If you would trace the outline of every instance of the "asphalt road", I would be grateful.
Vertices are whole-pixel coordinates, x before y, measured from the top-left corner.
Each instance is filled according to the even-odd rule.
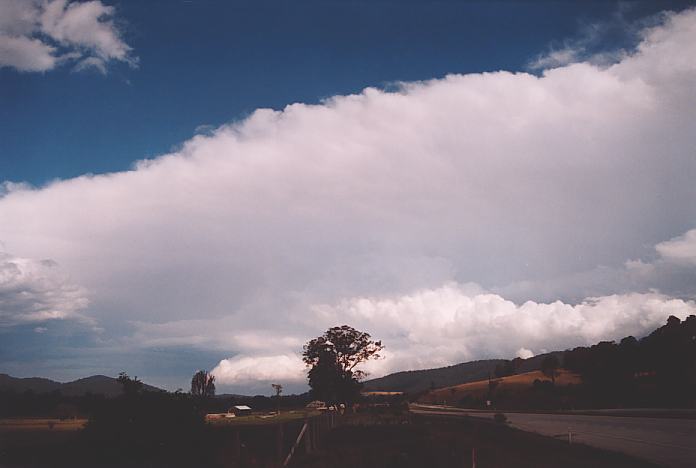
[[[647,417],[636,417],[554,414],[505,413],[511,426],[523,430],[568,440],[568,433],[571,432],[572,442],[620,452],[655,463],[661,466],[677,468],[696,468],[696,419],[674,419]],[[492,413],[475,411],[444,409],[428,406],[420,406],[411,409],[415,412],[423,412],[441,414],[458,414],[479,417],[492,418]]]

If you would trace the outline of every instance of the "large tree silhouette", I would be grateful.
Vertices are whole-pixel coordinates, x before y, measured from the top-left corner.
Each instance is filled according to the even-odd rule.
[[[316,398],[331,404],[344,403],[349,406],[356,400],[361,386],[360,381],[366,374],[355,367],[370,359],[376,359],[380,357],[379,353],[383,348],[381,341],[374,341],[368,333],[359,331],[346,325],[328,329],[322,336],[311,340],[304,346],[303,360],[310,369],[308,373],[309,384]]]

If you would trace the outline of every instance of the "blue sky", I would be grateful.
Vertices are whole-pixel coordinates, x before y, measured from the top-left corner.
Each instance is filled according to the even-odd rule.
[[[696,312],[696,253],[695,68],[696,20],[694,1],[569,2],[339,1],[252,2],[0,1],[0,285],[0,372],[67,380],[98,373],[114,375],[123,370],[170,389],[184,387],[197,368],[214,370],[222,391],[271,393],[270,381],[282,381],[292,392],[306,389],[298,355],[304,342],[333,325],[351,323],[387,343],[386,358],[367,369],[374,375],[405,369],[441,366],[478,358],[523,356],[651,331],[673,313],[681,318]]]

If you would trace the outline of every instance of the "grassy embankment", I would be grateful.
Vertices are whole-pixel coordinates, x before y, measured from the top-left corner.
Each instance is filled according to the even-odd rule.
[[[477,399],[484,399],[489,392],[489,380],[482,380],[474,382],[431,390],[419,398],[418,401],[424,403],[440,403],[447,402],[453,404],[460,401],[465,397],[469,397]],[[545,376],[541,371],[534,371],[526,373],[505,377],[492,379],[495,387],[493,392],[502,393],[513,393],[528,390],[532,388],[535,380],[544,381],[552,381],[549,377]],[[569,385],[576,385],[582,382],[580,376],[574,373],[561,369],[555,377],[555,383],[556,387],[565,387]]]

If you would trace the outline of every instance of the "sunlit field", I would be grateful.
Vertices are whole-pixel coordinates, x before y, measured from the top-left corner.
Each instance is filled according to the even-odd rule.
[[[453,403],[466,395],[479,398],[484,396],[489,392],[489,379],[464,384],[437,389],[429,392],[420,398],[419,401],[426,402],[439,402],[448,401]],[[532,387],[535,380],[551,382],[551,378],[539,371],[534,371],[500,378],[493,378],[490,382],[495,382],[495,391],[512,391],[528,389]],[[581,378],[578,374],[562,369],[560,369],[555,377],[555,385],[559,387],[571,385],[576,385],[582,382]]]

